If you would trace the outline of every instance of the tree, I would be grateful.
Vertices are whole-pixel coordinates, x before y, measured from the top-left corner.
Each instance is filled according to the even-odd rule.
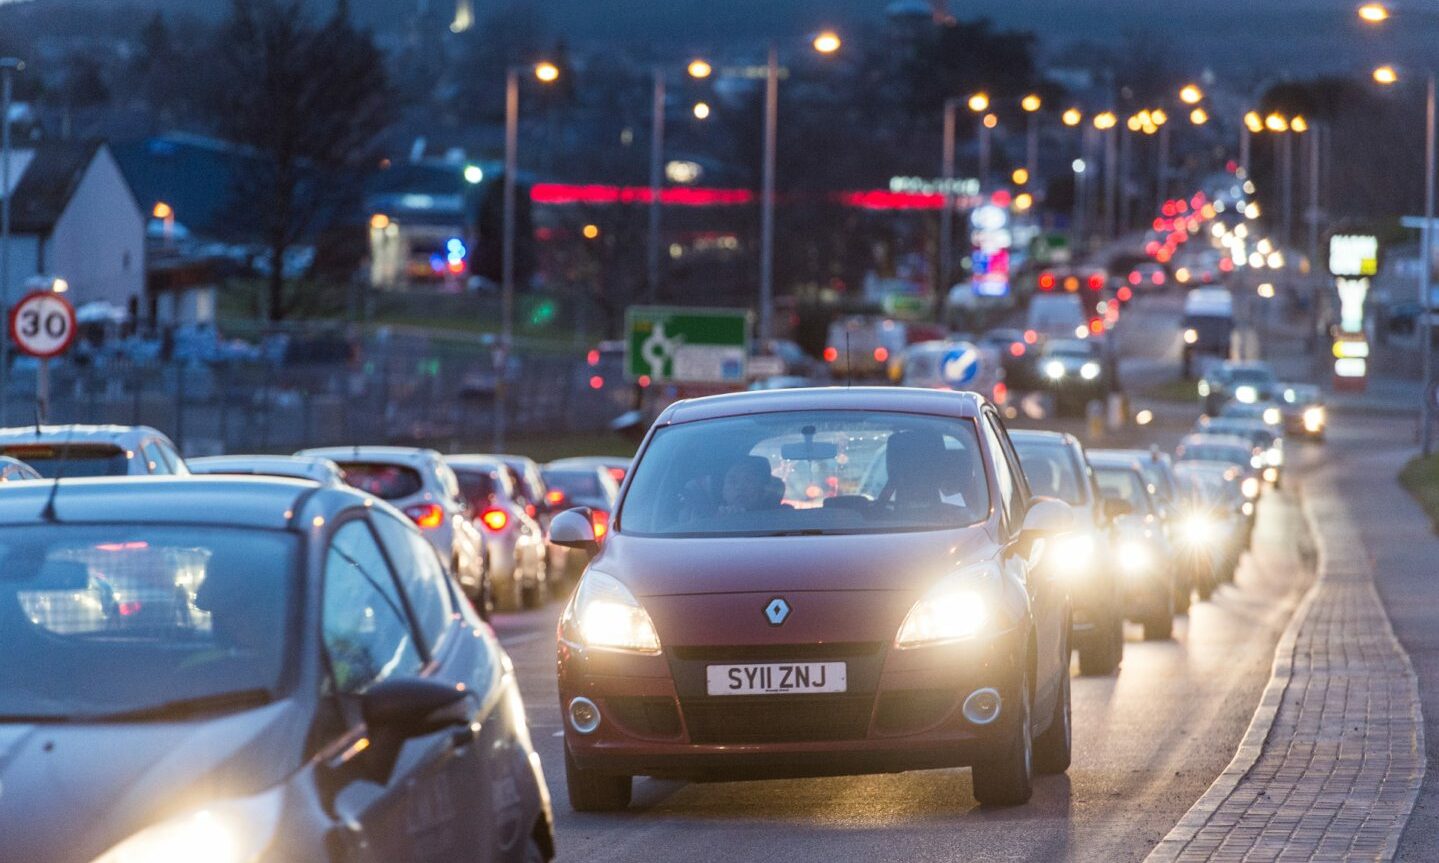
[[[269,255],[268,317],[274,323],[287,315],[284,263],[287,251],[316,230],[319,220],[354,211],[366,166],[373,163],[374,138],[387,126],[389,99],[382,58],[370,35],[352,27],[342,7],[328,22],[316,26],[304,14],[302,0],[233,0],[230,16],[220,28],[210,53],[216,72],[211,97],[205,102],[221,135],[254,149],[258,167],[244,176],[236,197],[257,222]]]

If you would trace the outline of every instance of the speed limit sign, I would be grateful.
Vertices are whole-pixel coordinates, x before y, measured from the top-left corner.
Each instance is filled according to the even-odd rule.
[[[24,296],[11,310],[9,321],[9,336],[20,351],[33,357],[44,359],[56,357],[67,350],[75,338],[77,325],[74,308],[63,296],[47,291],[35,291]]]

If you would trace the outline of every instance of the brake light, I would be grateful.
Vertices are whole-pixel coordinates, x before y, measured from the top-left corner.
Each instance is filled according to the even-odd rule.
[[[823,359],[827,362],[832,363],[838,360],[838,352],[836,348],[832,346],[825,347],[823,354]]]
[[[1053,290],[1056,284],[1056,278],[1052,273],[1046,272],[1040,275],[1038,282],[1039,288],[1043,291],[1049,291]]]
[[[993,388],[993,401],[999,405],[1005,405],[1008,400],[1008,389],[1006,384],[1002,382],[997,382]]]
[[[534,519],[538,513],[538,508],[533,504],[525,504],[525,510],[527,515]]]
[[[409,517],[420,527],[426,529],[434,529],[442,525],[444,520],[444,511],[442,507],[433,503],[428,503],[408,507],[404,513]]]
[[[1127,303],[1133,298],[1133,291],[1127,286],[1121,287],[1117,293],[1118,300],[1122,303]]]
[[[602,540],[608,532],[609,526],[609,514],[601,510],[591,510],[593,532],[597,542]]]
[[[1104,285],[1104,277],[1100,274],[1096,273],[1090,275],[1088,281],[1088,288],[1093,291],[1098,291],[1102,289]]]
[[[494,532],[499,532],[504,530],[509,524],[510,516],[505,510],[497,508],[491,508],[485,510],[480,517],[481,522],[490,530]]]
[[[873,354],[875,361],[882,363],[887,361],[889,357],[889,351],[885,348],[881,346],[874,349]]]
[[[608,471],[611,477],[618,483],[623,482],[626,475],[626,470],[618,467],[612,467],[608,469]]]
[[[1090,321],[1089,326],[1090,332],[1097,335],[1103,332],[1104,328],[1104,323],[1102,319],[1096,318]]]
[[[1015,342],[1010,345],[1009,352],[1015,357],[1022,357],[1026,352],[1026,346],[1021,342]]]
[[[123,601],[117,604],[117,610],[122,617],[128,617],[139,613],[142,609],[142,602],[137,600]]]
[[[1038,333],[1034,330],[1026,330],[1024,334],[1024,340],[1026,344],[1034,345],[1038,339]]]
[[[547,492],[546,497],[546,502],[552,506],[560,506],[566,501],[566,494],[561,490],[555,489]]]

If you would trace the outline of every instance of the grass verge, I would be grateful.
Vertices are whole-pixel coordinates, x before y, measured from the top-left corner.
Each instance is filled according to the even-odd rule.
[[[1195,403],[1198,399],[1197,386],[1196,382],[1182,379],[1175,379],[1146,389],[1136,394],[1140,397],[1159,401]]]
[[[1428,457],[1416,456],[1400,472],[1399,481],[1422,506],[1430,518],[1436,532],[1439,533],[1439,454]]]

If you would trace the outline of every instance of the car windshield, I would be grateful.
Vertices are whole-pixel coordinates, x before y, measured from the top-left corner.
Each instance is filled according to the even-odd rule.
[[[544,477],[546,484],[553,490],[558,490],[571,499],[581,498],[598,499],[606,495],[596,470],[545,470]]]
[[[82,477],[120,476],[128,474],[128,460],[125,451],[111,445],[45,445],[9,446],[2,453],[27,463],[45,478],[53,478],[58,475],[69,478]]]
[[[1243,368],[1233,368],[1230,373],[1230,379],[1234,384],[1260,386],[1273,384],[1276,380],[1273,372],[1267,369],[1259,368],[1245,367]]]
[[[1062,445],[1016,440],[1014,444],[1025,475],[1033,492],[1038,495],[1058,498],[1070,504],[1078,505],[1087,502],[1086,487],[1077,463],[1068,447]]]
[[[621,515],[621,530],[643,536],[760,536],[871,533],[948,529],[970,525],[986,517],[991,509],[986,474],[973,420],[861,411],[796,411],[707,420],[667,427],[657,431],[634,472]]]
[[[1251,466],[1252,454],[1243,447],[1219,444],[1193,444],[1180,447],[1177,458],[1183,460],[1218,461],[1241,466],[1247,468]]]
[[[414,469],[406,466],[382,463],[344,462],[340,464],[345,473],[345,481],[351,486],[385,500],[398,500],[417,494],[422,490],[423,484],[420,474]]]
[[[238,706],[268,700],[282,689],[292,637],[298,538],[280,532],[214,527],[161,527],[88,524],[0,528],[0,653],[7,669],[0,677],[0,721],[41,721],[102,719],[168,705]]]
[[[1145,482],[1141,475],[1131,469],[1098,467],[1095,471],[1096,480],[1105,499],[1120,499],[1130,504],[1136,514],[1147,515],[1152,512],[1150,496]]]

